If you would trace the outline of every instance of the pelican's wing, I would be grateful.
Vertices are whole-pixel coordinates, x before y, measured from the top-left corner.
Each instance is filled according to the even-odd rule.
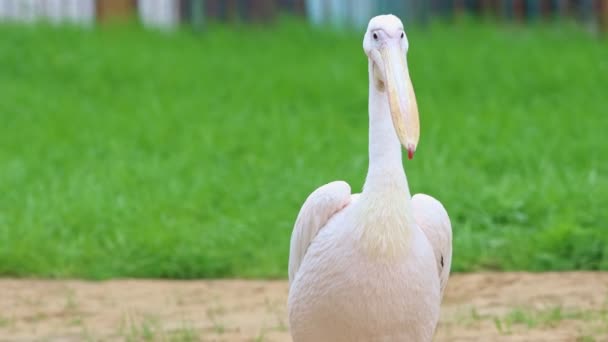
[[[450,271],[452,255],[452,230],[450,221],[447,212],[441,203],[432,197],[424,194],[415,194],[412,199],[412,204],[415,221],[425,234],[432,246],[436,257],[441,286],[441,295],[443,295],[448,279]]]
[[[335,181],[322,186],[317,189],[308,197],[300,210],[294,226],[291,238],[289,261],[289,281],[292,282],[296,275],[307,249],[319,231],[328,221],[332,216],[350,203],[351,199],[351,191],[350,187],[346,182],[340,181]]]

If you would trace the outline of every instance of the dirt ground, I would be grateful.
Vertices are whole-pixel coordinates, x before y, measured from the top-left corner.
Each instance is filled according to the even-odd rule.
[[[286,313],[287,284],[283,281],[181,281],[125,280],[100,282],[19,280],[5,279],[0,281],[0,341],[290,341]],[[608,341],[608,273],[479,273],[463,275],[451,275],[442,308],[442,316],[435,341]]]

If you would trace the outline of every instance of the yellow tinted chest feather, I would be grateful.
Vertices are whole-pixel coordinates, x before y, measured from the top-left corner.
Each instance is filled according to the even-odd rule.
[[[356,237],[358,238],[358,244],[363,252],[368,256],[379,259],[392,259],[402,257],[407,254],[412,236],[411,230],[414,223],[410,213],[408,211],[409,207],[405,197],[402,194],[401,198],[392,196],[369,198],[361,202],[355,216]]]

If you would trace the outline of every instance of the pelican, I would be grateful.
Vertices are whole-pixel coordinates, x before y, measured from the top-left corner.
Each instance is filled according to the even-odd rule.
[[[331,182],[315,190],[306,200],[297,217],[290,242],[288,308],[290,331],[295,342],[384,341],[432,341],[439,319],[440,304],[449,276],[452,254],[452,228],[447,212],[439,201],[425,194],[410,195],[402,160],[401,145],[407,150],[409,160],[414,156],[419,138],[419,121],[417,104],[406,61],[408,42],[401,20],[393,15],[381,15],[371,19],[363,40],[363,47],[368,59],[369,85],[369,166],[362,194],[351,194],[350,185],[342,181]]]

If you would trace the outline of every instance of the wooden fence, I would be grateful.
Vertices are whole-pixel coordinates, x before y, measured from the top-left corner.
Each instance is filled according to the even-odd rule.
[[[208,19],[226,21],[234,20],[263,22],[273,20],[281,11],[307,17],[312,24],[327,24],[344,27],[351,26],[360,28],[365,26],[370,17],[380,13],[394,13],[403,18],[406,26],[413,23],[423,23],[429,18],[435,16],[457,16],[464,12],[523,22],[556,17],[572,17],[608,31],[608,0],[0,0],[0,20],[33,21],[42,19],[54,22],[65,21],[87,24],[91,24],[111,18],[137,15],[144,25],[169,28],[185,22],[201,28]]]
[[[137,0],[0,0],[0,20],[22,21],[29,22],[39,20],[45,20],[53,22],[68,22],[88,24],[94,24],[96,21],[123,16],[129,16],[133,14],[133,10],[136,6]]]
[[[566,17],[573,18],[608,31],[608,0],[408,0],[404,1],[382,0],[306,0],[308,18],[312,23],[321,24],[332,24],[338,26],[347,26],[364,27],[371,16],[380,13],[392,13],[397,14],[404,19],[404,25],[425,23],[430,17],[456,17],[465,13],[480,16],[490,16],[497,19],[523,22]]]
[[[94,22],[95,18],[95,0],[0,0],[0,20],[9,20],[31,22],[43,18],[52,22],[68,21],[73,22],[90,24]]]

